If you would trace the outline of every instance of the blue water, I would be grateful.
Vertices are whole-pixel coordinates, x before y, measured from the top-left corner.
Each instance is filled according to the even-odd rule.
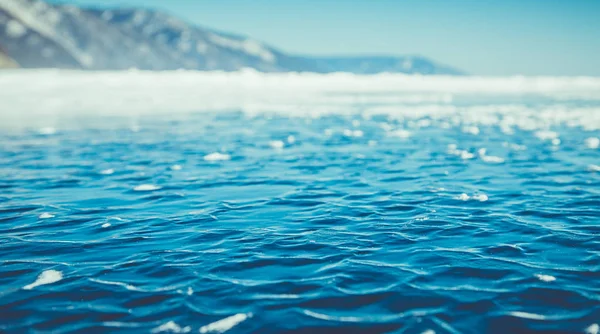
[[[600,318],[600,150],[586,146],[586,139],[600,137],[600,132],[558,121],[527,130],[514,126],[511,133],[494,122],[469,123],[469,115],[393,117],[384,113],[288,117],[284,114],[249,114],[236,111],[136,117],[87,117],[53,120],[56,129],[7,131],[0,135],[0,332],[116,332],[147,333],[170,329],[176,332],[282,333],[508,333],[540,332],[573,333],[593,332]],[[61,275],[45,285],[37,279],[43,272]]]

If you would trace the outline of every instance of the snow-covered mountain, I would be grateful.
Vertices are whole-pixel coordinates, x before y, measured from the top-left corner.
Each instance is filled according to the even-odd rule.
[[[462,74],[457,70],[437,64],[423,57],[358,57],[336,58],[308,57],[289,55],[250,38],[219,32],[190,24],[166,13],[145,9],[102,9],[50,4],[40,0],[0,0],[0,48],[21,67],[28,68],[53,67],[98,70],[114,70],[134,68],[152,70],[184,69],[232,71],[250,67],[263,72],[303,71],[324,73],[342,71],[357,73],[393,72],[431,74]]]

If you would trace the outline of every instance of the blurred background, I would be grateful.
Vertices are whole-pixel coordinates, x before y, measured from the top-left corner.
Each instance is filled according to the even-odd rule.
[[[299,0],[282,1],[204,0],[200,1],[182,0],[163,1],[155,0],[3,0],[0,4],[0,67],[44,68],[49,67],[100,70],[118,70],[134,68],[152,70],[184,69],[233,71],[243,68],[252,68],[266,72],[284,72],[288,71],[373,73],[388,72],[435,74],[580,76],[585,75],[600,76],[600,2],[583,0],[565,1],[547,1],[539,0],[475,1],[453,0],[448,1],[386,0],[373,1]]]

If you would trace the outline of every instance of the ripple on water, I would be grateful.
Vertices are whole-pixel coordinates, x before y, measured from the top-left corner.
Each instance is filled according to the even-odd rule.
[[[100,129],[93,115],[86,123],[66,117],[51,123],[62,131],[53,135],[40,135],[37,130],[11,135],[0,131],[0,250],[0,332],[42,331],[46,332],[261,333],[297,332],[314,333],[392,332],[445,333],[598,332],[598,247],[599,161],[595,138],[600,137],[598,119],[589,101],[579,106],[573,101],[560,113],[559,102],[536,97],[523,106],[457,96],[439,105],[367,103],[381,96],[365,93],[359,106],[344,104],[342,113],[332,112],[330,100],[318,115],[229,112],[155,115],[134,120],[137,132],[131,132],[132,118],[104,119]],[[298,104],[323,102],[304,98]],[[305,110],[321,110],[311,103]]]

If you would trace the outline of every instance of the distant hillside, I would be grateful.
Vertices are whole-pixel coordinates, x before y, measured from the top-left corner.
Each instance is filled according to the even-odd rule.
[[[179,69],[235,71],[244,68],[252,68],[265,72],[285,72],[289,71],[326,73],[342,71],[356,73],[376,73],[385,72],[429,74],[463,74],[458,70],[438,64],[426,58],[410,56],[388,57],[348,57],[344,58],[308,57],[290,55],[246,37],[228,34],[192,25],[163,12],[144,9],[96,9],[82,8],[70,5],[54,5],[38,0],[0,0],[0,47],[23,68],[43,68],[47,67],[101,70],[117,70],[134,68],[152,70],[166,70]]]
[[[5,68],[13,68],[18,67],[17,63],[12,60],[1,48],[0,50],[0,69]]]

